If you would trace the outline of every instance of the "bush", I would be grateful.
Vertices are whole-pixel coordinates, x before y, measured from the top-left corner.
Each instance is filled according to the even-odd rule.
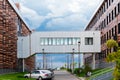
[[[90,66],[89,65],[85,65],[84,72],[86,73],[90,71],[91,73],[92,70]]]
[[[71,69],[67,69],[68,72],[72,72],[72,70]]]
[[[81,68],[77,68],[74,70],[74,74],[79,74],[84,70]]]

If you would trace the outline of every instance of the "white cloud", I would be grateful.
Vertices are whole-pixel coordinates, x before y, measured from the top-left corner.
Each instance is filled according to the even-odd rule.
[[[70,28],[68,29],[74,30],[83,29],[88,22],[90,18],[90,17],[98,6],[103,0],[102,1],[100,0],[35,0],[37,1],[31,0],[26,1],[24,0],[19,1],[23,4],[22,6],[23,8],[23,12],[22,10],[23,15],[27,16],[31,21],[34,25],[33,24],[32,28],[36,28],[41,25],[43,21],[50,18],[52,20],[47,23],[47,26],[43,26],[46,27],[47,29],[56,30],[61,30],[61,28],[66,29],[68,27]],[[74,25],[74,29],[73,27]]]
[[[65,29],[70,30],[68,29],[73,30],[78,30],[83,29],[83,24],[84,26],[87,22],[86,16],[85,18],[83,15],[76,14],[72,14],[69,16],[65,16],[67,17],[53,19],[49,22],[48,22],[46,27],[49,29],[54,29],[52,28],[60,27],[58,29],[60,30],[61,27],[61,29]],[[81,24],[81,22],[82,22],[82,23]]]
[[[19,6],[21,6],[20,10],[23,16],[29,20],[30,24],[30,28],[33,29],[34,29],[40,26],[40,25],[44,20],[45,18],[42,16],[38,15],[38,14],[35,10],[28,8],[22,4]]]

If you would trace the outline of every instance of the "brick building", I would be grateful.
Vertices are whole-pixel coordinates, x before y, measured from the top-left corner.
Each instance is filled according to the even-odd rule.
[[[88,31],[97,31],[95,30],[101,31],[101,53],[96,54],[96,67],[102,67],[100,68],[110,66],[109,64],[108,66],[106,62],[105,64],[105,59],[109,51],[110,51],[110,52],[114,50],[115,49],[108,50],[105,44],[107,40],[112,39],[116,40],[118,43],[120,47],[120,0],[104,0],[103,2],[97,10],[96,12],[90,21],[85,30]],[[92,55],[85,55],[85,63],[90,63],[92,58]]]
[[[22,62],[21,59],[17,59],[17,42],[18,36],[27,36],[31,34],[31,31],[29,29],[27,24],[22,17],[19,12],[17,8],[18,7],[19,9],[19,5],[18,3],[16,8],[15,4],[11,1],[13,0],[0,0],[0,73],[3,73],[15,71],[21,68],[17,66],[20,66]],[[34,68],[33,64],[29,62],[31,62],[31,60],[34,64],[34,56],[30,57],[26,59],[25,60],[26,66],[31,65],[32,68]]]

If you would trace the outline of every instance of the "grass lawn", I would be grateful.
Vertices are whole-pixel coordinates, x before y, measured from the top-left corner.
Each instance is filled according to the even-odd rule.
[[[105,68],[103,69],[94,71],[92,74],[92,76],[91,76],[86,80],[90,80],[96,77],[104,74],[108,72],[112,72],[114,70],[111,68]],[[111,80],[113,80],[112,78]]]
[[[27,79],[22,76],[26,73],[12,73],[10,74],[6,74],[0,75],[0,80],[37,80],[35,79]]]

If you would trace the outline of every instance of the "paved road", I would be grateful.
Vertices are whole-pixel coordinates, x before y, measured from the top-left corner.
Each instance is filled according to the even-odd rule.
[[[55,76],[54,80],[81,80],[77,78],[69,73],[65,71],[55,71]]]

